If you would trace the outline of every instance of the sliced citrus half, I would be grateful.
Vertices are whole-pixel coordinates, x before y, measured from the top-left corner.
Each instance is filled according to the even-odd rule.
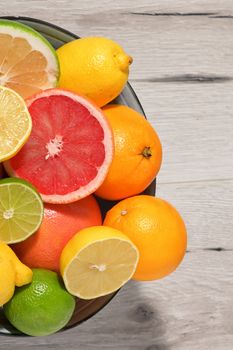
[[[21,179],[11,178],[7,178],[0,180],[0,240],[8,244],[19,242],[24,240],[33,234],[39,227],[42,221],[43,215],[43,203],[41,197],[33,187],[27,182]]]
[[[139,253],[135,245],[129,240],[127,236],[122,233],[118,230],[102,226],[94,226],[79,231],[67,244],[63,250],[60,259],[60,269],[66,288],[71,294],[83,299],[91,299],[106,295],[117,290],[125,284],[133,275],[137,266],[139,257]]]
[[[0,85],[1,85],[11,88],[20,94],[24,98],[29,96],[42,90],[56,86],[59,75],[59,65],[56,51],[44,37],[32,28],[21,23],[3,19],[0,19]]]
[[[105,178],[113,157],[113,138],[111,129],[101,110],[85,98],[74,93],[60,89],[50,89],[36,95],[27,101],[28,108],[32,118],[33,125],[32,132],[28,141],[18,154],[5,164],[6,169],[10,175],[23,178],[29,181],[37,188],[45,202],[54,203],[66,203],[73,202],[92,193],[101,185]]]
[[[32,123],[31,118],[26,105],[23,99],[14,91],[10,89],[0,86],[0,162],[1,162],[12,157],[17,153],[27,140],[30,134],[32,127]]]

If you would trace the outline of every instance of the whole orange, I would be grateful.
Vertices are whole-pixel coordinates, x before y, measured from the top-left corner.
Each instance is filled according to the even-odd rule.
[[[118,229],[127,235],[138,248],[140,256],[139,263],[133,278],[136,280],[150,280],[159,279],[169,274],[175,270],[182,260],[186,251],[187,237],[185,225],[180,215],[172,205],[161,199],[150,196],[142,195],[129,198],[122,201],[109,210],[104,221],[104,225]]]
[[[59,272],[59,261],[62,250],[68,241],[79,231],[84,228],[91,226],[101,225],[102,221],[101,214],[98,204],[93,196],[88,196],[88,197],[72,203],[61,205],[63,204],[45,204],[44,217],[41,225],[38,231],[27,239],[25,241],[12,245],[12,247],[19,259],[31,268],[43,268]]]
[[[156,176],[160,168],[162,159],[162,147],[158,135],[148,121],[140,114],[131,108],[121,105],[108,105],[102,109],[111,126],[113,131],[115,148],[115,154],[107,176],[102,184],[96,192],[99,197],[110,200],[117,200],[141,193],[153,180]]]

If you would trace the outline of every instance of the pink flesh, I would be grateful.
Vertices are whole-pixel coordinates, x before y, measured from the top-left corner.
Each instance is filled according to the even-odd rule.
[[[86,185],[95,178],[98,172],[98,168],[102,165],[105,159],[105,148],[103,143],[104,135],[102,127],[97,119],[90,113],[86,107],[66,96],[54,96],[43,97],[34,101],[29,108],[33,124],[32,132],[28,141],[17,155],[10,160],[10,165],[17,176],[26,179],[36,186],[40,193],[46,195],[54,195],[52,194],[64,195],[77,190],[82,186]],[[45,146],[56,137],[62,137],[63,146],[59,154],[48,156],[48,150]]]

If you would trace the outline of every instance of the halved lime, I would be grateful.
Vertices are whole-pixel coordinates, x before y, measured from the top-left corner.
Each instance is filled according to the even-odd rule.
[[[1,180],[0,181],[0,240],[8,244],[20,242],[32,235],[39,227],[43,218],[43,203],[41,197],[33,186],[25,180],[13,178],[6,178]]]
[[[49,42],[39,33],[33,29],[23,24],[17,22],[1,19],[0,22],[0,85],[8,87],[16,91],[24,98],[48,88],[56,87],[59,76],[59,64],[56,52]]]

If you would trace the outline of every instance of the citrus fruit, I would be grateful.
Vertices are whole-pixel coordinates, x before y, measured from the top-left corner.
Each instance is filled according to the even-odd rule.
[[[2,164],[0,162],[0,180],[3,176],[4,172]]]
[[[65,289],[57,274],[51,271],[43,269],[33,269],[33,276],[32,283],[17,289],[13,297],[8,303],[4,305],[4,312],[6,317],[13,326],[25,334],[33,336],[45,336],[56,332],[65,326],[72,316],[75,306],[75,302],[74,297],[69,294]]]
[[[31,267],[45,268],[54,271],[59,272],[59,261],[62,250],[66,244],[77,232],[86,227],[97,225],[101,225],[102,222],[101,213],[97,203],[93,196],[88,196],[88,197],[72,203],[60,205],[54,204],[45,204],[43,221],[38,231],[26,240],[12,246],[13,249],[22,262]]]
[[[158,136],[154,129],[144,117],[134,110],[126,106],[120,105],[108,105],[102,109],[111,126],[114,135],[115,151],[114,157],[107,176],[102,184],[98,189],[96,194],[104,199],[113,200],[117,200],[137,194],[145,190],[148,185],[154,180],[161,166],[162,154],[162,147]]]
[[[31,118],[26,105],[24,101],[17,93],[10,89],[0,86],[0,162],[1,162],[14,156],[21,148],[27,140],[30,134],[32,127],[32,123]]]
[[[78,39],[68,43],[59,48],[57,52],[60,64],[60,71],[61,71],[59,83],[60,87],[71,90],[75,92],[83,94],[95,102],[98,106],[102,106],[111,101],[119,95],[123,89],[127,81],[129,72],[129,66],[132,62],[132,57],[128,56],[117,43],[109,39],[102,37],[85,37],[87,38]]]
[[[139,256],[138,251],[134,244],[130,241],[126,235],[115,229],[101,226],[94,226],[82,230],[73,237],[66,245],[62,252],[60,260],[61,273],[67,290],[72,294],[83,299],[93,299],[114,292],[126,283],[131,278],[135,271],[138,261]]]
[[[37,32],[31,28],[18,22],[1,19],[0,22],[0,85],[8,87],[16,91],[24,98],[42,90],[56,86],[59,75],[59,65],[56,52],[47,40]]]
[[[0,257],[0,283],[1,287],[0,294],[0,307],[2,306],[9,301],[12,297],[14,293],[15,289],[15,271],[11,261],[7,260],[5,260]]]
[[[33,234],[39,227],[42,221],[43,215],[43,203],[41,198],[33,186],[27,182],[21,179],[11,178],[0,179],[0,240],[6,243],[14,243],[22,241]]]
[[[112,160],[113,152],[113,139],[111,129],[101,110],[97,108],[89,101],[85,98],[73,93],[59,89],[50,89],[35,96],[27,101],[29,110],[33,123],[33,127],[31,135],[28,141],[19,153],[4,165],[8,173],[14,176],[23,178],[31,182],[40,191],[43,201],[51,203],[69,203],[85,197],[95,191],[103,181],[106,175]]]
[[[108,212],[104,221],[104,225],[112,227],[120,230],[127,235],[138,248],[140,255],[139,262],[133,278],[137,280],[150,280],[159,279],[169,274],[177,268],[184,256],[187,242],[187,238],[185,225],[180,215],[172,205],[161,199],[150,196],[141,195],[125,199],[117,204]]]
[[[0,295],[0,306],[1,306],[10,300],[14,293],[15,286],[22,286],[31,282],[32,278],[32,271],[28,267],[21,263],[15,254],[10,247],[8,247],[5,243],[0,241],[0,284],[1,288]]]

